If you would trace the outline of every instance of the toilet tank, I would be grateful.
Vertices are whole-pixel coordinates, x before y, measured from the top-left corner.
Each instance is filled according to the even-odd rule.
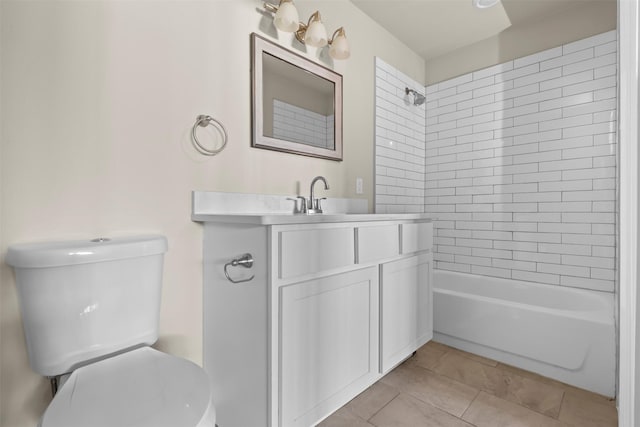
[[[167,249],[167,239],[162,236],[139,236],[108,239],[20,244],[9,246],[5,261],[14,267],[17,287],[30,364],[33,370],[45,376],[53,376],[73,371],[78,367],[107,356],[130,348],[153,344],[157,340],[162,281],[163,257]]]

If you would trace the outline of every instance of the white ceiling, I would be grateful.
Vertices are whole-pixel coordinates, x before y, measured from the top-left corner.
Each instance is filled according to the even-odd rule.
[[[602,0],[503,0],[495,6],[487,9],[477,9],[472,4],[472,0],[351,0],[356,6],[426,60],[431,59],[495,35],[511,26],[524,24],[538,20],[561,10],[584,6],[585,2]]]

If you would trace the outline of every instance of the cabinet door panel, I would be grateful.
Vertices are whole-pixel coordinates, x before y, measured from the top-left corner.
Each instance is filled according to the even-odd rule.
[[[383,264],[381,270],[381,372],[385,373],[402,361],[420,346],[432,338],[432,303],[431,274],[432,254],[422,254],[413,257]]]
[[[377,268],[370,268],[282,287],[280,293],[280,426],[310,426],[337,409],[371,384],[377,378],[378,352],[378,283]]]

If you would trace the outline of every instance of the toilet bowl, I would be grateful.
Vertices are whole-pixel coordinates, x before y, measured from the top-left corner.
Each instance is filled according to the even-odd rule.
[[[61,384],[38,424],[42,427],[215,427],[215,415],[210,380],[203,369],[190,361],[161,352],[150,347],[157,339],[162,277],[163,256],[167,249],[167,240],[160,235],[112,239],[22,244],[10,246],[5,261],[14,267],[29,359],[32,368],[43,376],[61,378]]]

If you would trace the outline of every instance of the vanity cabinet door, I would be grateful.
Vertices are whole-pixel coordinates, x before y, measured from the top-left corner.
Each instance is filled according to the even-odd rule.
[[[279,295],[280,311],[279,425],[307,427],[313,425],[343,405],[378,379],[378,312],[379,300],[378,270],[376,266],[364,269],[281,287]]]
[[[433,257],[431,253],[425,253],[381,265],[381,289],[380,293],[381,305],[381,320],[380,371],[384,374],[394,367],[422,345],[430,340],[433,336],[432,305],[432,263]]]

